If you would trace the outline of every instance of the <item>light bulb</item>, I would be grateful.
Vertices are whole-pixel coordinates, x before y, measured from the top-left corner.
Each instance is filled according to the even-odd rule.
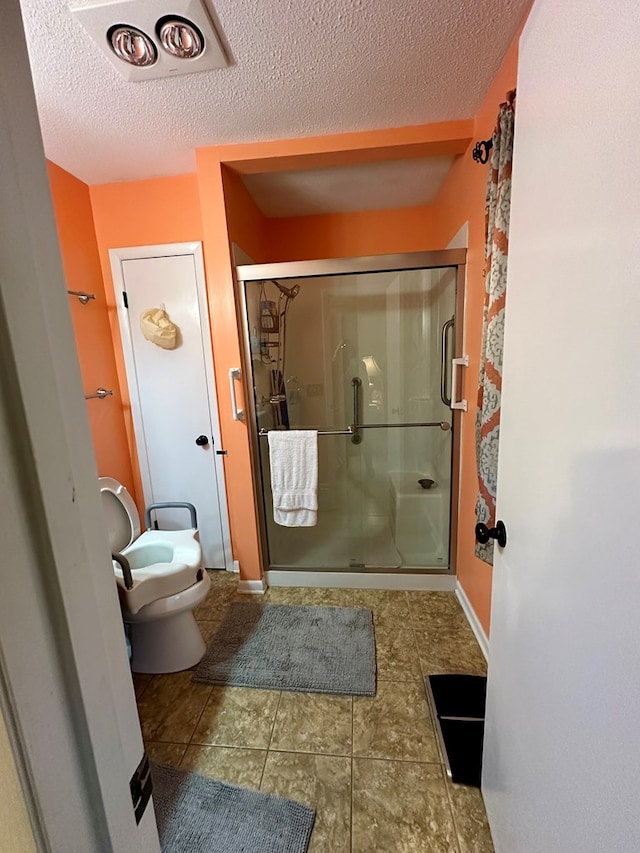
[[[203,53],[205,46],[204,36],[195,24],[185,19],[174,17],[162,19],[158,22],[157,29],[158,36],[164,50],[176,58],[193,59],[199,56]]]
[[[147,67],[153,65],[157,59],[157,50],[152,39],[142,31],[134,27],[126,25],[116,25],[110,29],[107,35],[108,40],[116,56],[129,64],[139,67]]]

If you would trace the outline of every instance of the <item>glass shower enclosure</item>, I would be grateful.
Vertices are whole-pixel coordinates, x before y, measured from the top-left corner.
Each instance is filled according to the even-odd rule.
[[[460,347],[465,250],[448,251],[362,259],[238,266],[239,308],[244,328],[244,370],[253,392],[248,402],[248,417],[265,569],[412,573],[453,572],[451,540],[455,530],[455,516],[459,425],[456,410],[452,410],[452,362]],[[272,429],[318,429],[318,511],[316,527],[285,528],[274,523],[267,434]]]

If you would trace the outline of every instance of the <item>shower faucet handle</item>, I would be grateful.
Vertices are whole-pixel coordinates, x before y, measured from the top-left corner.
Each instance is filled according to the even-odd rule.
[[[483,523],[476,524],[475,529],[475,534],[477,541],[481,544],[485,544],[491,539],[495,539],[500,547],[503,548],[507,545],[507,537],[506,528],[502,520],[498,520],[495,527],[489,528]]]

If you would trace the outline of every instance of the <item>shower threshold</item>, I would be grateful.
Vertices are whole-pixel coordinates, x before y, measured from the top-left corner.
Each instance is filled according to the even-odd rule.
[[[321,572],[332,573],[378,573],[401,574],[450,574],[449,566],[417,566],[413,565],[391,566],[373,565],[355,562],[351,562],[345,566],[310,565],[306,566],[298,564],[271,564],[266,571],[300,572],[307,573]]]
[[[368,568],[364,570],[352,571],[347,568],[341,569],[310,569],[302,570],[298,567],[278,567],[270,567],[264,574],[268,585],[274,587],[303,587],[357,589],[375,589],[433,591],[451,591],[456,589],[456,576],[450,573],[448,569],[409,569],[393,570]]]

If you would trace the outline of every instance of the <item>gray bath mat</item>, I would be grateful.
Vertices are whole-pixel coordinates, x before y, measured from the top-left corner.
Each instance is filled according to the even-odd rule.
[[[210,641],[209,646],[194,674],[193,680],[207,683],[281,690],[369,696],[375,695],[376,685],[375,645],[371,610],[356,608],[301,606],[245,603],[232,603],[224,621]]]
[[[306,853],[315,819],[315,811],[304,805],[268,794],[243,789],[190,772],[163,765],[152,765],[154,807],[163,853],[274,853]]]

